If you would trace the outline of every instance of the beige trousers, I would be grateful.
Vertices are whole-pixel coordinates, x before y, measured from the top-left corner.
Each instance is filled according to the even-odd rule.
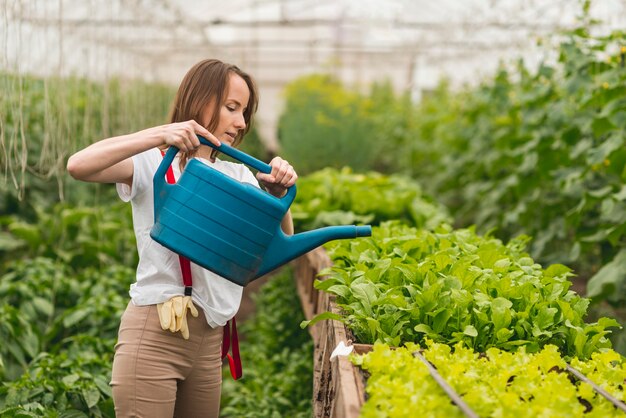
[[[173,333],[168,330],[162,330],[155,305],[143,306],[136,306],[130,301],[122,317],[115,352],[111,381],[116,417],[176,418],[218,417],[219,413],[222,375],[221,347],[224,327],[211,328],[207,323],[201,309],[198,318],[188,315],[190,335],[189,340],[183,339],[180,333]]]

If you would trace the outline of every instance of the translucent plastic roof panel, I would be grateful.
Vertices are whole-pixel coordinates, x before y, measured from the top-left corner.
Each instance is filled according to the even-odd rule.
[[[214,57],[236,64],[255,75],[261,90],[260,120],[264,120],[269,137],[280,109],[280,93],[285,84],[301,75],[320,71],[333,73],[347,83],[366,85],[373,80],[390,79],[398,90],[410,89],[418,92],[430,88],[445,74],[454,83],[472,82],[493,71],[501,60],[509,61],[522,56],[531,62],[539,60],[546,53],[536,46],[537,39],[574,26],[581,11],[581,2],[569,0],[230,0],[0,0],[0,68],[15,72],[55,75],[75,74],[101,80],[114,76],[178,83],[186,70],[201,58]],[[602,31],[626,27],[626,2],[622,0],[598,0],[591,3],[591,15],[602,21]]]

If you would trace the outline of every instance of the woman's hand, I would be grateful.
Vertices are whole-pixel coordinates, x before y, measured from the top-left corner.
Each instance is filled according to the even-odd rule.
[[[256,174],[257,179],[270,194],[277,197],[281,197],[285,195],[288,188],[295,184],[298,177],[292,166],[285,160],[279,157],[276,157],[271,160],[270,165],[272,169],[269,174],[262,173],[260,172]]]
[[[165,144],[169,146],[174,146],[183,152],[187,152],[195,150],[200,146],[200,142],[196,135],[201,135],[210,142],[217,146],[221,145],[220,141],[204,127],[193,120],[190,120],[185,122],[173,123],[157,127],[159,135],[163,138]]]

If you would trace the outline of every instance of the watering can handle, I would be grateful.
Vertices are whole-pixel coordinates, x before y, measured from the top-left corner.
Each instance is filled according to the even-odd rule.
[[[207,145],[218,151],[238,160],[243,163],[263,173],[267,174],[271,173],[271,166],[237,149],[228,145],[223,143],[219,146],[217,146],[210,142],[205,138],[199,135],[196,135],[202,144]],[[290,206],[294,199],[296,194],[296,185],[294,184],[287,189],[287,193],[282,197],[276,197],[287,210]]]
[[[202,136],[196,135],[202,144],[210,146],[216,150],[236,159],[241,162],[263,173],[267,174],[271,173],[271,166],[243,152],[224,143],[222,143],[219,147],[210,142]]]
[[[165,179],[165,174],[179,150],[173,146],[167,152],[164,157],[156,172],[153,180],[154,190],[155,219],[160,211],[166,196],[172,185],[166,184]],[[213,148],[259,171],[267,174],[271,173],[271,166],[239,150],[225,144],[217,146],[211,143],[202,136],[198,135],[200,142]],[[287,189],[287,193],[282,197],[276,197],[287,212],[296,195],[296,185],[294,184]]]

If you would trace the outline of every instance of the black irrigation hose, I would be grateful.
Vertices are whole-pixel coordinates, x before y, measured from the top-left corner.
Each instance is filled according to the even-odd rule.
[[[445,380],[437,371],[431,363],[417,351],[413,353],[414,356],[419,358],[426,366],[430,374],[457,406],[467,417],[472,418],[479,418],[477,414],[472,410]]]
[[[591,385],[596,392],[600,394],[613,404],[617,408],[626,413],[626,404],[617,399],[610,394],[584,375],[579,371],[571,366],[572,365],[566,363],[567,371],[572,374],[578,379],[582,381]]]

